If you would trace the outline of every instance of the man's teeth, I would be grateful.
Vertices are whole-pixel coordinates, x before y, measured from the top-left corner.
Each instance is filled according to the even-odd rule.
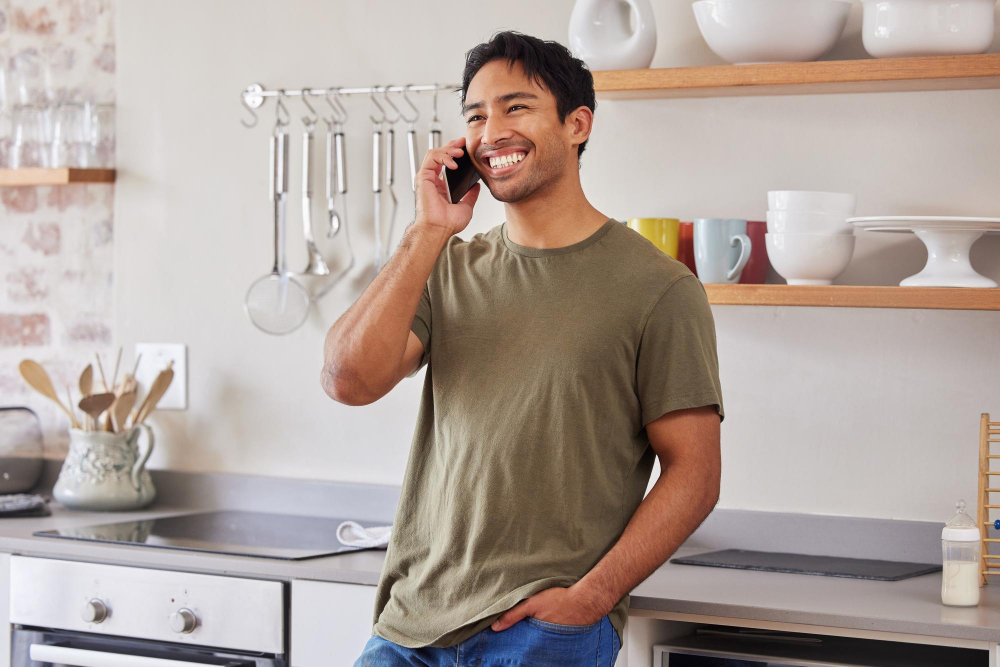
[[[505,155],[497,157],[490,157],[489,162],[491,168],[502,168],[521,161],[526,155],[522,153],[517,153],[513,154]]]

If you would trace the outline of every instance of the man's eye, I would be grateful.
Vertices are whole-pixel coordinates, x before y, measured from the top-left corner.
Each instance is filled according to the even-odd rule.
[[[509,107],[508,111],[513,110],[519,108],[528,108],[524,105],[511,105],[513,106]]]
[[[483,117],[479,115],[475,115],[471,117],[470,116],[467,120],[467,123],[471,123],[472,121]]]

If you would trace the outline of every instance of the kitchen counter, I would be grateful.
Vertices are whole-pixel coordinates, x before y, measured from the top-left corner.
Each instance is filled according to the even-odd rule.
[[[1000,589],[984,586],[979,608],[949,608],[940,604],[941,573],[892,582],[708,568],[666,563],[635,589],[632,596],[632,609],[716,617],[790,623],[984,641],[1000,641]],[[192,507],[160,506],[148,511],[125,513],[73,512],[53,503],[52,517],[0,519],[0,551],[32,556],[278,580],[304,579],[372,585],[378,582],[385,551],[371,550],[300,561],[290,561],[201,553],[170,549],[134,547],[32,536],[35,531],[116,521],[148,519],[195,511]],[[686,555],[706,551],[706,546],[683,546],[676,555]]]

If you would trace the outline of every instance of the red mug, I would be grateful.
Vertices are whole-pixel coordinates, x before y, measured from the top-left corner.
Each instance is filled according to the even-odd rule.
[[[695,261],[693,239],[693,222],[679,222],[679,233],[678,252],[677,259],[686,265],[693,274],[697,276]]]
[[[751,255],[741,274],[738,284],[765,284],[770,265],[766,250],[765,235],[767,231],[766,221],[747,221],[747,235],[751,241]],[[681,229],[681,238],[683,244],[683,228]]]

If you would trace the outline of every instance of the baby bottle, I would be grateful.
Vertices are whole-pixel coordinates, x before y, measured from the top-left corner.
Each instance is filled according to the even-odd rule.
[[[952,606],[975,606],[979,604],[980,590],[980,573],[979,569],[981,533],[974,520],[965,513],[966,502],[960,501],[956,504],[957,512],[947,523],[942,532],[943,567],[942,586],[942,604]]]

